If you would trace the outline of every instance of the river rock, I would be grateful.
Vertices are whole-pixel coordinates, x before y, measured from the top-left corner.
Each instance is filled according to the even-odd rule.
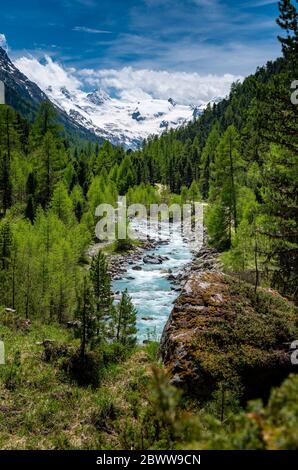
[[[279,384],[293,369],[290,359],[289,343],[298,338],[297,323],[297,311],[291,303],[275,292],[260,288],[256,297],[254,291],[254,287],[228,275],[209,272],[192,272],[175,304],[162,335],[160,347],[160,354],[169,375],[174,383],[201,401],[208,400],[214,392],[222,387],[233,392],[238,389],[239,397],[243,400],[259,397],[266,398],[272,385]]]
[[[151,255],[147,255],[143,258],[143,262],[146,264],[154,264],[158,265],[163,263],[164,259],[162,256],[154,255],[153,255],[149,254]]]

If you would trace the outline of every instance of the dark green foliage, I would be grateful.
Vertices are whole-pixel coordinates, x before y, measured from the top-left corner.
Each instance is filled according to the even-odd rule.
[[[270,245],[266,252],[266,257],[265,262],[271,267],[272,273],[272,281],[274,286],[284,293],[288,293],[296,297],[298,293],[297,287],[298,273],[298,178],[297,163],[298,151],[296,154],[277,146],[272,146],[265,167],[265,183],[263,189],[263,193],[265,213],[261,230],[264,235],[270,240]]]
[[[11,257],[12,253],[11,254],[12,246],[12,234],[11,227],[9,223],[10,222],[5,222],[0,225],[0,265],[3,270],[7,270],[9,267],[11,261]]]
[[[40,106],[34,123],[32,129],[32,136],[31,134],[32,145],[36,146],[40,144],[47,133],[51,133],[54,137],[58,138],[60,133],[62,129],[58,122],[58,117],[56,112],[52,104],[48,101],[44,101]]]
[[[296,7],[293,5],[292,0],[282,0],[278,2],[279,4],[280,17],[277,20],[278,25],[287,33],[286,37],[278,36],[278,38],[282,45],[282,49],[285,57],[290,61],[294,69],[294,71],[297,66],[298,56],[298,15]]]
[[[2,378],[4,386],[9,390],[15,390],[20,383],[21,381],[21,355],[20,351],[16,351],[12,359],[8,363],[5,370],[4,375]]]
[[[126,289],[123,293],[120,302],[115,307],[113,312],[113,316],[114,336],[116,341],[125,346],[129,349],[134,347],[136,343],[136,310],[133,305],[130,297]]]
[[[119,253],[127,252],[127,251],[131,250],[133,246],[131,240],[128,239],[130,238],[125,238],[121,239],[119,237],[116,241],[116,251]]]
[[[214,160],[211,166],[210,191],[210,200],[215,203],[211,211],[217,211],[213,222],[217,223],[216,237],[221,241],[220,245],[214,241],[215,245],[219,247],[231,247],[232,235],[237,232],[239,222],[237,204],[239,188],[243,182],[242,171],[243,166],[239,152],[239,135],[235,127],[231,124],[227,129],[220,140],[216,148]],[[220,224],[222,229],[218,230],[220,226]]]
[[[2,176],[0,185],[2,194],[2,204],[4,215],[11,206],[12,204],[12,188],[10,172],[10,162],[8,157],[7,154],[4,154],[2,164],[1,174]]]
[[[103,322],[109,318],[112,304],[111,279],[108,270],[108,265],[107,260],[105,256],[101,251],[92,259],[90,271],[90,278],[93,286],[93,290],[96,304],[96,316],[97,314],[98,329],[103,328]]]
[[[66,359],[63,363],[63,368],[67,373],[69,377],[76,381],[78,385],[82,386],[86,386],[91,385],[95,387],[99,386],[101,374],[101,370],[103,365],[101,355],[94,351],[89,351],[82,355],[82,348],[73,354],[70,358]]]
[[[29,195],[25,211],[25,217],[27,218],[33,223],[35,216],[36,209],[34,197],[33,195]]]
[[[83,284],[80,291],[78,295],[77,310],[76,315],[80,322],[80,337],[81,341],[80,354],[83,362],[86,355],[87,346],[92,342],[97,333],[97,325],[96,316],[95,299],[93,289],[88,277],[86,275],[83,280]]]

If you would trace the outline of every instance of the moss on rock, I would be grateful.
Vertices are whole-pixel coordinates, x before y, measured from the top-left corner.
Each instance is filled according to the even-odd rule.
[[[161,356],[173,383],[180,386],[192,395],[202,400],[208,399],[214,391],[220,388],[241,390],[240,395],[242,400],[260,397],[267,398],[271,386],[279,384],[295,368],[291,365],[289,343],[297,337],[297,310],[293,305],[274,291],[260,288],[256,295],[252,286],[222,273],[204,272],[191,274],[181,294],[177,300],[163,333],[160,350]]]

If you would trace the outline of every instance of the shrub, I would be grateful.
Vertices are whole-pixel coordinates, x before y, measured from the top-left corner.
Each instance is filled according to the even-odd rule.
[[[75,353],[63,362],[63,370],[68,374],[70,378],[74,380],[81,386],[86,386],[91,385],[95,387],[99,386],[100,382],[101,374],[103,367],[103,358],[101,353],[97,351],[86,352],[84,356],[81,354],[81,350],[79,348]]]

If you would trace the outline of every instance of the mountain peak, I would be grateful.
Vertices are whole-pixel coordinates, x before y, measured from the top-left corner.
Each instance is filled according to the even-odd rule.
[[[177,103],[176,103],[174,99],[170,97],[168,100],[169,103],[174,107],[175,107]]]
[[[7,57],[8,58],[6,50],[2,47],[0,45],[0,56],[2,56],[2,55]]]
[[[109,95],[102,89],[100,88],[101,89],[97,89],[90,93],[88,93],[87,98],[91,103],[97,105],[101,105],[105,103],[107,101],[111,99]]]
[[[6,50],[2,47],[0,45],[0,58],[1,62],[4,62],[12,65],[12,63],[8,55]]]

